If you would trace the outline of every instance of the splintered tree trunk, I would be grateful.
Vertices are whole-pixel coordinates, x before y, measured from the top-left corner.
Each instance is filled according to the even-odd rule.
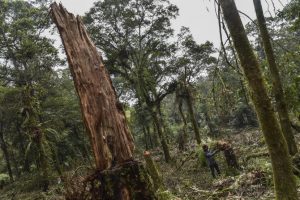
[[[253,0],[255,8],[258,23],[262,39],[263,44],[271,74],[272,81],[273,87],[273,92],[275,96],[276,104],[277,109],[280,121],[281,128],[288,145],[289,153],[294,156],[298,151],[295,140],[292,130],[291,123],[289,117],[282,84],[280,77],[279,72],[276,61],[271,42],[271,38],[267,29],[266,22],[263,12],[262,6],[260,0]]]
[[[264,137],[268,147],[270,154],[273,170],[273,174],[275,187],[276,199],[281,200],[298,200],[295,180],[292,171],[292,165],[288,150],[287,145],[278,122],[273,111],[270,99],[267,94],[266,86],[263,79],[257,59],[252,49],[236,7],[234,0],[218,0],[223,11],[223,14],[231,35],[247,80],[252,95],[251,95]]]
[[[120,103],[118,103],[116,94],[109,75],[103,64],[103,60],[87,33],[82,21],[79,16],[76,17],[65,9],[61,4],[53,3],[51,6],[51,11],[52,17],[60,33],[74,82],[80,101],[81,109],[85,125],[89,134],[91,143],[93,150],[97,169],[96,178],[92,182],[100,182],[100,184],[96,183],[93,188],[94,192],[98,191],[100,195],[92,195],[96,199],[102,199],[107,200],[118,199],[122,200],[129,199],[154,199],[153,194],[151,190],[147,173],[141,164],[133,160],[133,152],[134,148],[133,139],[126,123],[125,114]]]
[[[129,131],[125,120],[125,116],[121,106],[117,101],[116,94],[111,82],[109,75],[104,66],[103,61],[89,37],[80,18],[76,18],[73,14],[69,13],[60,5],[52,4],[52,14],[54,21],[58,28],[66,52],[69,65],[73,78],[76,90],[80,99],[80,103],[84,121],[89,134],[93,149],[97,169],[102,170],[111,167],[113,162],[120,163],[133,159],[133,139]]]

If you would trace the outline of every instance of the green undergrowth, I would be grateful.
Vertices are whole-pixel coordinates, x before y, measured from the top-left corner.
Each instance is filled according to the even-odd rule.
[[[211,146],[218,140],[225,140],[231,143],[238,158],[241,170],[228,169],[222,151],[216,155],[216,159],[219,164],[221,175],[215,179],[212,178],[209,168],[206,164],[204,155],[201,146],[192,145],[185,151],[179,151],[176,145],[170,145],[173,161],[168,164],[164,162],[162,153],[160,149],[151,150],[152,157],[163,177],[163,181],[165,189],[159,189],[156,193],[158,200],[199,200],[214,199],[227,200],[240,199],[247,200],[260,199],[265,200],[270,199],[274,199],[272,176],[272,169],[268,152],[260,133],[257,129],[245,129],[237,131],[226,130],[226,134],[219,138],[215,139],[208,139],[203,141]],[[58,178],[54,176],[51,181],[51,185],[49,191],[43,193],[39,188],[36,175],[28,175],[4,187],[0,193],[0,199],[8,200],[12,199],[19,200],[57,200],[64,199],[65,188]],[[142,149],[137,159],[143,161]],[[7,180],[7,176],[4,175],[0,178]],[[300,141],[300,137],[296,135],[297,141]],[[300,181],[297,177],[297,184],[300,185]]]
[[[40,178],[38,174],[26,174],[12,183],[7,185],[1,190],[0,195],[0,199],[7,200],[13,199],[18,200],[48,200],[53,199],[58,200],[63,199],[63,187],[62,183],[59,183],[59,179],[55,176],[51,177],[50,182],[50,187],[48,191],[44,192],[40,189],[41,187],[39,184],[39,178]]]
[[[238,158],[241,170],[232,169],[227,167],[222,151],[216,155],[216,159],[219,164],[221,175],[215,179],[212,178],[209,168],[206,164],[204,155],[200,146],[191,147],[187,151],[181,152],[173,147],[171,152],[176,159],[176,164],[167,164],[158,159],[163,176],[165,185],[171,193],[182,200],[211,199],[222,199],[226,200],[235,199],[243,199],[247,200],[260,199],[274,199],[272,176],[272,169],[269,156],[267,154],[267,150],[260,132],[256,129],[249,128],[242,130],[226,130],[227,134],[222,137],[212,140],[205,141],[210,147],[218,140],[225,140],[231,143]]]

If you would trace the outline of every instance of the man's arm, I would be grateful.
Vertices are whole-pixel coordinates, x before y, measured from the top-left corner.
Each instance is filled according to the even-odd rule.
[[[208,150],[205,154],[207,158],[208,158],[213,156],[221,150],[217,149],[213,151]]]

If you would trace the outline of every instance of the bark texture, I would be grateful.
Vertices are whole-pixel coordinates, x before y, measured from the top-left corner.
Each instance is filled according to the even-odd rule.
[[[281,128],[287,143],[290,155],[295,155],[298,151],[297,147],[293,133],[286,103],[282,84],[279,72],[274,53],[272,46],[271,39],[269,33],[267,29],[266,22],[263,12],[262,6],[260,0],[253,0],[255,8],[257,19],[262,40],[268,64],[271,74],[273,88],[273,92],[275,96],[277,111],[279,116]]]
[[[254,104],[255,108],[270,154],[273,170],[273,174],[275,186],[276,199],[281,200],[298,200],[295,180],[292,171],[291,160],[288,151],[287,145],[278,122],[273,111],[270,99],[269,99],[266,88],[258,62],[252,49],[236,7],[234,0],[218,0],[223,11],[223,14],[231,35],[247,80],[251,93],[251,97]]]
[[[89,134],[94,154],[97,169],[101,171],[109,168],[115,164],[120,164],[132,159],[134,146],[132,136],[129,131],[122,106],[118,103],[116,94],[109,75],[103,64],[102,56],[97,51],[95,46],[88,35],[82,21],[79,16],[76,17],[61,6],[55,3],[51,5],[52,17],[59,31],[67,57],[69,65],[73,78],[76,90],[80,99],[80,103],[83,116],[84,122]]]

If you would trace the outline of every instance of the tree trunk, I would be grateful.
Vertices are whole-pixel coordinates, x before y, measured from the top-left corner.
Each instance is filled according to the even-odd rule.
[[[23,103],[24,107],[23,114],[25,117],[23,124],[26,132],[37,149],[37,152],[35,152],[37,155],[36,164],[39,171],[39,183],[44,192],[48,190],[49,182],[49,164],[46,152],[44,140],[45,140],[45,136],[40,124],[39,117],[40,108],[39,101],[35,96],[36,91],[32,85],[32,84],[28,83],[24,88],[23,93]]]
[[[12,170],[11,167],[10,158],[7,147],[6,143],[4,139],[2,130],[0,130],[0,146],[3,152],[4,157],[6,162],[8,174],[9,174],[10,180],[12,182],[14,181],[13,176]]]
[[[97,189],[100,195],[97,195],[96,199],[105,199],[103,200],[116,199],[125,200],[135,197],[142,199],[153,199],[153,192],[149,186],[150,184],[143,166],[139,163],[133,160],[133,153],[134,147],[132,135],[130,133],[125,118],[125,114],[121,105],[117,100],[117,96],[112,84],[109,74],[103,64],[102,58],[97,51],[96,47],[90,39],[79,16],[76,17],[65,9],[61,4],[53,3],[51,6],[51,11],[52,17],[59,31],[67,57],[71,73],[72,74],[76,90],[80,100],[80,104],[84,122],[90,137],[91,144],[93,149],[97,170],[96,177],[93,181],[100,182],[100,188]]]
[[[182,137],[183,135],[183,141],[182,141],[184,146],[185,146],[188,140],[187,127],[187,121],[183,112],[182,106],[183,104],[181,100],[178,105],[178,109],[183,122],[183,132]]]
[[[18,121],[15,126],[16,126],[16,128],[18,135],[19,139],[18,140],[20,144],[19,155],[20,153],[21,157],[23,157],[22,163],[23,165],[23,172],[25,172],[29,173],[30,171],[30,166],[28,158],[28,156],[26,156],[25,142],[25,138],[24,138],[22,130],[21,125]]]
[[[252,49],[236,7],[234,0],[219,0],[220,5],[222,8],[225,20],[227,24],[240,60],[251,91],[251,95],[259,121],[270,153],[273,170],[273,174],[275,186],[276,199],[281,200],[298,200],[295,180],[292,171],[291,160],[288,151],[287,145],[279,125],[272,108],[271,102],[267,94],[266,86],[263,79],[258,62]]]
[[[152,125],[153,129],[153,133],[152,131],[153,136],[153,140],[155,147],[159,146],[159,142],[160,144],[159,139],[156,123],[155,123],[153,119],[153,127]]]
[[[21,173],[19,169],[20,166],[17,160],[17,157],[14,153],[14,151],[11,151],[10,155],[10,159],[11,159],[14,170],[11,170],[16,172],[12,174],[15,174],[16,178],[16,179],[20,178]]]
[[[160,141],[164,154],[165,158],[165,160],[167,163],[171,161],[171,158],[168,145],[166,141],[166,139],[164,133],[162,129],[162,125],[160,120],[159,119],[157,115],[158,115],[157,112],[153,111],[152,110],[152,115],[154,122],[156,126],[156,128]]]
[[[268,63],[271,74],[273,88],[273,92],[275,96],[277,111],[279,115],[280,123],[282,131],[287,142],[288,147],[290,155],[295,155],[298,151],[292,130],[291,123],[289,118],[288,111],[283,90],[283,88],[279,72],[274,53],[271,42],[271,38],[267,29],[266,22],[263,12],[262,6],[260,0],[253,0],[255,8],[257,19],[264,48]]]
[[[151,149],[154,148],[154,147],[151,134],[150,132],[150,128],[148,124],[146,127],[146,132],[148,139],[149,137],[149,142]]]
[[[156,104],[157,109],[160,121],[161,121],[161,123],[165,137],[167,144],[170,144],[170,130],[168,124],[165,123],[165,120],[163,114],[161,110],[161,102],[160,102]]]
[[[149,148],[148,141],[147,132],[145,127],[143,127],[144,141],[145,145],[145,149],[148,150]]]
[[[192,99],[191,95],[189,91],[187,91],[188,95],[187,93],[187,105],[189,112],[190,119],[192,123],[194,132],[195,134],[195,138],[198,144],[200,144],[201,143],[199,127],[198,128],[198,124],[195,117],[193,106]]]

